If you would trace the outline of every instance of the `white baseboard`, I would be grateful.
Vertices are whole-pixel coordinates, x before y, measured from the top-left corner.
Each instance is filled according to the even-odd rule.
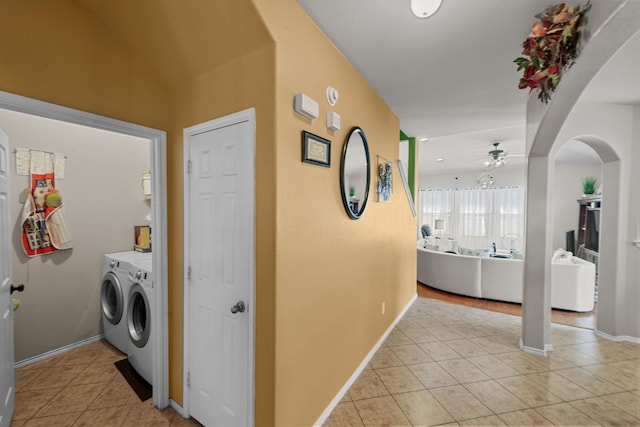
[[[550,344],[545,344],[544,348],[543,350],[531,347],[528,347],[523,344],[523,341],[521,337],[519,341],[519,346],[521,350],[527,353],[539,356],[546,356],[548,351],[552,350],[552,345]]]
[[[69,351],[76,348],[98,341],[103,338],[103,335],[97,335],[72,344],[37,355],[14,363],[14,367],[17,368],[29,365],[34,363]]]
[[[358,378],[362,372],[367,366],[370,361],[382,345],[388,336],[393,330],[397,324],[403,317],[417,299],[418,298],[417,293],[409,302],[388,328],[379,340],[370,351],[353,374],[314,424],[314,426],[322,426],[326,420],[330,415],[337,405],[343,398],[353,384]]]
[[[594,332],[596,335],[612,341],[619,342],[629,342],[637,344],[640,344],[640,338],[636,337],[626,336],[614,336],[598,330],[594,328]]]

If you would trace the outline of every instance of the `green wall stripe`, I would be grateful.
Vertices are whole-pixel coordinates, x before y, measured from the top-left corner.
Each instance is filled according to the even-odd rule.
[[[408,166],[407,164],[408,174],[407,179],[410,192],[414,201],[415,201],[416,174],[416,137],[409,137],[400,129],[400,141],[407,140],[408,142]]]
[[[413,199],[415,202],[415,187],[416,181],[415,177],[416,173],[416,137],[412,137],[408,138],[409,144],[408,163],[408,177],[407,177],[409,188]]]

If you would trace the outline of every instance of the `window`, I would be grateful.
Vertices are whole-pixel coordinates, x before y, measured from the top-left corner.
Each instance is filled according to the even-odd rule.
[[[498,248],[510,249],[510,241],[524,234],[524,191],[522,187],[502,187],[487,189],[444,189],[420,190],[419,196],[420,214],[420,224],[428,224],[434,229],[435,220],[444,220],[444,228],[441,235],[457,239],[459,246],[476,249],[490,248],[495,241]]]

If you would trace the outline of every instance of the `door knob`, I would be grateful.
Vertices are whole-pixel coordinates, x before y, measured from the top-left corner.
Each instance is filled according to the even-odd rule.
[[[25,288],[24,284],[19,284],[21,285],[16,286],[12,284],[10,287],[10,292],[12,295],[15,291],[22,292],[23,292],[24,288]]]
[[[231,308],[231,313],[234,314],[235,314],[239,312],[241,313],[245,311],[246,307],[244,302],[243,301],[239,301],[232,307]]]

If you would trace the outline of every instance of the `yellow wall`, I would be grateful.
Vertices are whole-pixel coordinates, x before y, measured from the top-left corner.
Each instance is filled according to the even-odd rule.
[[[256,420],[273,420],[274,385],[274,353],[273,349],[274,321],[273,307],[275,242],[274,228],[275,216],[273,195],[275,191],[275,149],[275,118],[274,85],[275,53],[273,46],[267,46],[262,49],[249,53],[215,69],[183,88],[174,99],[177,108],[174,115],[176,126],[175,132],[182,132],[183,128],[252,107],[256,108],[256,314],[256,397]],[[171,316],[170,333],[173,343],[170,350],[171,370],[171,396],[178,402],[182,402],[182,286],[182,248],[178,245],[171,245],[172,269],[170,280],[176,285],[170,286]],[[170,226],[174,233],[175,241],[182,241],[182,145],[174,144],[168,154],[170,183],[169,194],[177,194],[176,201],[180,210],[170,217]]]
[[[113,0],[104,3],[87,0],[24,0],[4,5],[0,20],[0,90],[30,97],[167,131],[169,284],[170,397],[182,403],[182,161],[182,131],[185,127],[251,107],[256,107],[256,277],[256,425],[300,426],[313,424],[415,292],[415,228],[397,171],[394,175],[395,189],[391,203],[378,204],[372,191],[367,209],[360,221],[349,220],[342,205],[339,184],[340,157],[345,136],[351,126],[360,125],[369,139],[372,163],[378,155],[396,161],[398,154],[399,120],[293,0],[275,2],[264,0],[225,1]],[[324,168],[301,163],[300,134],[303,129],[332,140],[332,167]],[[296,92],[304,92],[320,102],[321,117],[311,122],[292,112],[292,99]],[[329,108],[323,97],[328,84],[340,90],[340,99],[334,110],[342,116],[342,130],[332,133],[324,126],[324,115]],[[386,302],[386,315],[381,314],[381,303]]]
[[[0,56],[2,63],[0,67],[0,90],[164,130],[169,117],[169,104],[168,95],[162,83],[139,58],[118,40],[95,15],[69,1],[61,0],[22,0],[18,2],[5,0],[0,3]]]
[[[182,338],[183,334],[182,263],[182,201],[183,185],[182,132],[185,127],[251,107],[256,107],[257,139],[256,202],[259,213],[256,222],[257,261],[256,394],[262,396],[256,403],[256,419],[272,420],[274,404],[273,300],[275,204],[271,196],[274,192],[275,90],[275,54],[273,42],[250,1],[227,3],[193,0],[188,7],[178,8],[178,2],[150,0],[116,0],[98,3],[84,0],[27,0],[4,5],[0,18],[0,57],[4,58],[0,72],[0,90],[131,122],[167,131],[167,148],[169,299],[169,366],[170,398],[182,403]]]
[[[277,43],[277,139],[276,324],[276,395],[275,426],[312,425],[346,382],[387,328],[416,292],[415,224],[397,170],[393,177],[395,185],[391,203],[376,203],[375,190],[376,154],[396,162],[398,158],[399,120],[389,108],[318,28],[294,0],[280,1],[256,0],[256,4]],[[340,187],[340,159],[345,138],[350,128],[357,125],[363,128],[369,141],[372,166],[372,188],[364,215],[357,221],[349,219],[342,205]],[[301,130],[306,130],[332,141],[330,169],[301,162]],[[310,121],[292,111],[293,96],[299,92],[304,92],[320,103],[320,118]],[[324,124],[326,111],[334,111],[341,115],[341,131],[329,132]],[[329,107],[324,92],[329,84],[341,94],[335,107]],[[381,304],[386,302],[386,315],[381,315]]]

